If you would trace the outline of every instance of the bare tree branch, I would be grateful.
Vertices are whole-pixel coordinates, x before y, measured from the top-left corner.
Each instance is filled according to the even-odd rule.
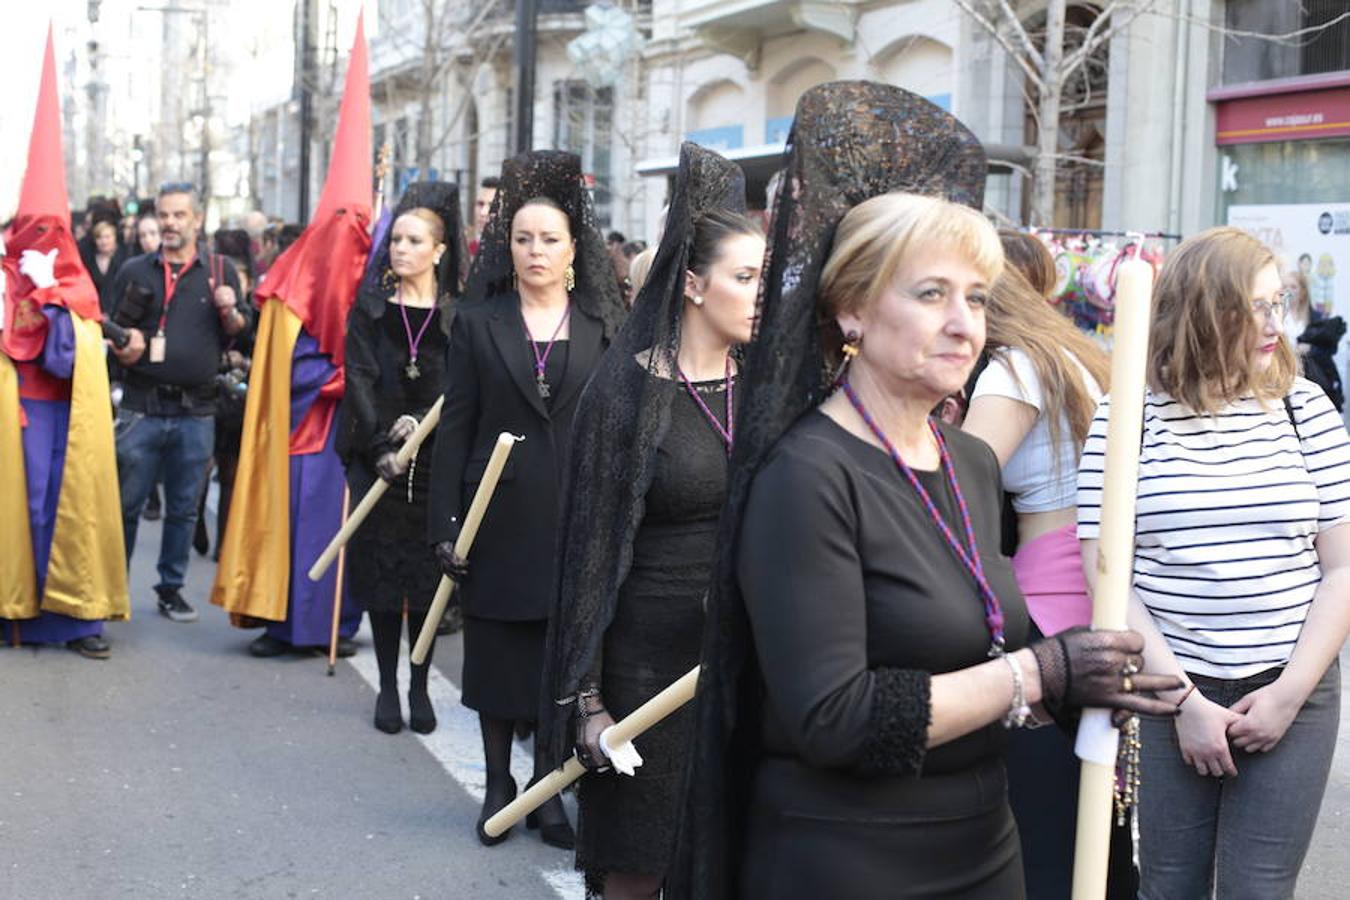
[[[1060,78],[1066,79],[1085,63],[1096,51],[1133,23],[1137,18],[1152,11],[1155,0],[1148,0],[1141,6],[1131,3],[1118,6],[1114,3],[1107,7],[1091,24],[1079,48],[1067,55],[1061,69]],[[1110,28],[1100,27],[1109,22]]]
[[[1042,54],[1036,48],[1026,31],[1021,21],[1009,4],[1008,0],[998,0],[1000,8],[1003,13],[1005,23],[1033,66],[1039,70],[1044,70],[1044,60]]]
[[[1028,80],[1040,90],[1045,83],[1039,70],[1017,50],[996,24],[972,6],[970,0],[952,0],[956,5],[969,16],[990,36],[1000,45],[1011,60],[1016,63]]]

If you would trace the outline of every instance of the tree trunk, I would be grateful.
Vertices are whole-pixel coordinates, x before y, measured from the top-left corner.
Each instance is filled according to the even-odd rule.
[[[415,164],[419,171],[418,180],[426,180],[430,178],[432,147],[434,100],[438,95],[436,80],[437,66],[442,49],[436,45],[436,38],[441,32],[439,18],[441,4],[433,0],[425,0],[424,38],[421,61],[422,69],[418,87],[419,107],[415,138]]]
[[[1044,88],[1040,93],[1038,105],[1039,129],[1033,177],[1033,191],[1031,211],[1031,224],[1046,227],[1054,226],[1057,162],[1062,86],[1061,68],[1065,28],[1065,0],[1051,0],[1047,5],[1042,77]]]

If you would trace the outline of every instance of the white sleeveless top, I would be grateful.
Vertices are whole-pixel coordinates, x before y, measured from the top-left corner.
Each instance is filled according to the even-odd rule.
[[[1048,419],[1043,415],[1044,398],[1036,371],[1029,357],[1021,349],[1001,348],[992,354],[990,361],[978,379],[970,400],[986,395],[1005,397],[1025,403],[1035,408],[1038,414],[1034,424],[1002,469],[1003,486],[1012,496],[1012,505],[1017,513],[1028,513],[1050,511],[1074,506],[1077,500],[1078,446],[1074,443],[1067,415],[1061,412],[1059,425],[1061,438],[1057,447],[1052,445]],[[1100,402],[1102,395],[1094,379],[1073,355],[1064,351],[1079,369],[1093,400]]]

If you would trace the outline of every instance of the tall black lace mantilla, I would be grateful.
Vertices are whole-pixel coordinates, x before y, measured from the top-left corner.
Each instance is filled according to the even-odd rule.
[[[688,800],[676,857],[665,897],[710,900],[734,896],[752,769],[758,739],[759,679],[747,618],[735,579],[736,543],[751,484],[769,450],[800,416],[823,400],[830,385],[821,340],[838,340],[838,329],[822,321],[816,300],[820,274],[830,252],[838,223],[851,208],[874,196],[899,191],[937,196],[981,208],[987,165],[980,143],[961,122],[925,99],[890,85],[854,81],[823,84],[806,92],[799,101],[786,152],[784,182],[774,205],[767,268],[761,290],[756,337],[747,349],[744,373],[738,385],[737,434],[719,533],[717,561],[709,597],[696,712],[696,735],[688,777]]]
[[[570,229],[577,244],[573,264],[577,284],[572,295],[578,307],[601,320],[607,340],[617,333],[626,313],[604,238],[597,226],[591,197],[583,182],[580,157],[572,153],[548,150],[523,153],[504,161],[500,184],[469,273],[465,299],[471,303],[494,297],[513,294],[513,265],[510,242],[512,222],[519,209],[534,198],[547,198],[558,204],[568,216]]]
[[[444,241],[446,247],[435,270],[437,305],[441,312],[440,327],[447,335],[451,326],[454,300],[462,294],[467,267],[467,252],[460,210],[458,187],[455,183],[422,181],[411,183],[394,209],[391,223],[368,265],[348,320],[348,330],[374,331],[366,325],[381,320],[399,281],[390,269],[392,224],[398,217],[415,208],[426,208],[436,213],[445,225]],[[353,456],[365,452],[374,439],[379,420],[378,407],[382,398],[376,398],[373,387],[349,378],[337,441],[337,451],[345,464],[349,464]],[[377,367],[377,359],[365,359],[358,350],[358,358],[349,362],[349,366]],[[426,410],[408,408],[419,415]]]
[[[572,754],[571,698],[594,671],[606,629],[614,617],[617,597],[631,566],[634,537],[644,516],[644,499],[651,484],[656,453],[670,425],[672,401],[680,387],[675,375],[685,283],[697,218],[713,208],[744,212],[745,190],[742,169],[713,152],[688,142],[681,147],[680,162],[663,234],[650,273],[625,324],[605,354],[580,401],[573,431],[572,467],[564,503],[564,527],[559,563],[557,603],[550,621],[541,739],[549,752],[542,765],[556,765]]]

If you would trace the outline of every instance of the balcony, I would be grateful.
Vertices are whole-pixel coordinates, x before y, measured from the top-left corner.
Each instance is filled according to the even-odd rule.
[[[848,46],[854,42],[859,11],[868,0],[836,0],[830,3],[819,0],[685,0],[678,14],[679,26],[695,31],[703,41],[722,51],[741,57],[752,68],[757,66],[759,46],[764,39],[800,30],[816,31],[834,36]]]

